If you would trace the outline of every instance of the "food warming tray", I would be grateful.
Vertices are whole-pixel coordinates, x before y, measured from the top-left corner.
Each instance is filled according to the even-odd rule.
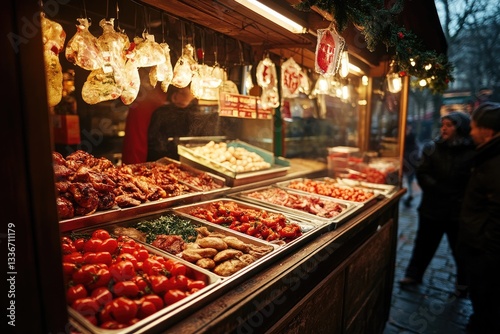
[[[249,246],[268,248],[269,250],[266,254],[256,260],[256,261],[242,269],[228,276],[221,276],[214,273],[213,270],[200,268],[209,271],[214,275],[217,275],[222,279],[245,274],[250,271],[253,272],[255,267],[269,258],[273,256],[275,252],[279,247],[278,245],[254,238],[248,236],[223,227],[219,225],[213,224],[181,213],[177,213],[172,209],[166,211],[138,219],[134,219],[129,221],[111,224],[103,227],[111,233],[115,233],[115,228],[120,227],[137,228],[139,224],[147,225],[148,222],[158,222],[161,217],[167,216],[174,216],[193,226],[193,228],[205,227],[211,233],[221,234],[232,237],[235,237]],[[158,249],[154,246],[148,241],[145,241],[149,246]],[[173,255],[179,258],[183,258],[178,255]],[[194,262],[193,266],[197,266]]]
[[[387,184],[380,184],[363,181],[346,178],[336,178],[339,185],[343,185],[362,189],[371,190],[375,191],[382,195],[387,196],[385,197],[392,195],[396,190],[396,186]]]
[[[132,168],[143,165],[145,166],[157,163],[164,165],[173,164],[181,170],[193,176],[199,176],[206,173],[213,181],[217,188],[211,189],[204,188],[191,182],[185,180],[179,179],[177,181],[189,188],[189,192],[181,195],[164,198],[154,201],[149,201],[142,203],[138,206],[123,208],[116,206],[108,210],[98,211],[92,214],[84,216],[76,216],[72,218],[63,220],[59,223],[62,232],[73,230],[79,228],[92,226],[113,221],[128,219],[130,217],[170,208],[170,207],[207,199],[215,197],[229,189],[225,184],[225,179],[211,173],[199,170],[191,166],[169,158],[165,157],[153,162],[131,165]]]
[[[204,276],[207,283],[206,287],[187,296],[181,300],[169,305],[129,326],[122,329],[104,329],[94,325],[83,316],[68,305],[68,310],[69,314],[72,319],[72,325],[82,332],[112,334],[141,333],[141,328],[149,323],[160,318],[164,321],[173,323],[192,311],[198,302],[212,290],[221,284],[222,280],[219,276],[201,268],[197,267],[190,263],[161,250],[146,244],[142,243],[149,253],[172,259],[182,263],[192,270]],[[78,233],[92,233],[92,229],[84,229],[73,232]]]
[[[289,161],[283,158],[276,157],[270,152],[238,140],[227,141],[227,146],[241,147],[260,156],[272,166],[263,170],[243,172],[237,172],[225,166],[202,155],[197,154],[192,148],[205,145],[207,142],[202,143],[198,142],[187,142],[182,145],[178,145],[178,152],[180,157],[180,161],[201,170],[209,171],[224,178],[227,185],[232,187],[261,181],[286,175],[290,167]]]
[[[163,157],[155,162],[157,163],[165,165],[173,164],[183,171],[190,175],[195,176],[200,176],[205,173],[213,182],[217,187],[217,188],[212,189],[201,186],[189,179],[179,179],[179,181],[184,183],[196,189],[201,192],[205,195],[216,195],[225,191],[230,188],[225,185],[225,179],[208,171],[204,171],[197,169],[192,166],[173,159],[167,157]]]
[[[299,225],[302,232],[301,236],[285,243],[283,240],[275,240],[270,243],[275,243],[279,245],[280,250],[284,249],[288,250],[298,244],[300,244],[320,231],[320,224],[315,221],[309,220],[304,217],[261,206],[253,203],[246,202],[232,198],[220,198],[211,200],[177,207],[172,208],[173,211],[180,213],[184,215],[205,221],[205,220],[191,215],[190,210],[198,208],[202,209],[209,208],[213,202],[220,202],[225,205],[231,202],[236,204],[240,208],[244,210],[246,209],[255,210],[262,212],[266,212],[274,214],[280,214],[284,216],[289,223]],[[235,231],[233,232],[244,235],[250,238],[255,239],[254,235],[253,237],[241,232]],[[230,228],[222,225],[217,225],[226,230],[231,230]]]
[[[308,220],[318,222],[329,230],[333,230],[348,218],[357,212],[363,206],[351,202],[305,193],[275,186],[265,186],[267,187],[258,188],[234,194],[230,196],[241,200],[250,202],[284,212],[289,212],[298,216],[305,216]],[[327,217],[320,215],[317,208],[314,208],[314,204],[319,205],[320,209],[329,206],[342,211],[333,216]],[[293,196],[294,202],[287,200]]]
[[[335,179],[327,177],[322,178],[311,179],[305,178],[298,178],[277,183],[276,185],[280,187],[292,190],[301,192],[307,194],[315,194],[323,197],[332,198],[336,198],[341,199],[346,202],[355,203],[359,205],[365,205],[375,200],[375,199],[382,194],[377,190],[369,189],[365,189],[344,185],[340,185]],[[350,191],[354,190],[359,191],[373,195],[367,199],[360,201],[336,197],[335,195],[321,194],[314,192],[314,189],[306,190],[291,188],[290,185],[295,182],[308,182],[310,181],[321,186],[338,188],[340,190],[346,190]]]
[[[80,228],[96,226],[102,224],[112,221],[125,220],[131,217],[144,215],[156,211],[169,208],[175,206],[202,200],[202,193],[194,189],[192,193],[160,199],[156,201],[150,201],[143,203],[138,206],[125,208],[120,208],[117,206],[111,209],[104,211],[98,211],[90,215],[82,216],[76,216],[73,218],[62,220],[60,221],[59,226],[61,232],[65,232]]]

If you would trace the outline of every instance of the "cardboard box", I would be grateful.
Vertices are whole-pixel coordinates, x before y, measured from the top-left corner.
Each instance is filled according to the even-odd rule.
[[[58,144],[73,145],[80,144],[81,139],[80,136],[79,115],[53,115],[53,127],[54,143]]]

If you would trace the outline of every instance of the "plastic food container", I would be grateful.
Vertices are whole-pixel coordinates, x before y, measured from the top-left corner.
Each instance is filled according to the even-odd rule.
[[[355,147],[341,146],[337,146],[335,147],[331,147],[327,148],[328,152],[327,161],[328,165],[328,169],[331,175],[334,176],[339,173],[343,172],[346,168],[350,168],[350,165],[349,165],[351,158],[355,157],[355,155],[359,153],[360,149]]]

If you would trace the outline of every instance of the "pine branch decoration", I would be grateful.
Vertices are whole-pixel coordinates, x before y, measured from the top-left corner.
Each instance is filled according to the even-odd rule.
[[[390,8],[385,8],[383,0],[305,0],[294,6],[297,10],[306,11],[311,11],[313,6],[331,14],[334,19],[333,23],[336,29],[340,34],[350,22],[360,29],[364,36],[369,51],[373,52],[379,44],[383,44],[386,48],[395,50],[395,62],[400,76],[408,75],[416,78],[416,82],[426,79],[427,85],[423,87],[417,84],[416,87],[430,89],[432,93],[442,93],[447,89],[449,82],[454,80],[452,74],[453,66],[449,63],[446,55],[438,54],[434,51],[426,50],[417,36],[396,23],[397,17],[403,9],[404,0],[396,0]]]

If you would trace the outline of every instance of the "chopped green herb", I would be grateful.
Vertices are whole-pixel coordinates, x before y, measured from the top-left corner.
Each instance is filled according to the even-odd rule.
[[[198,226],[188,219],[183,217],[172,214],[163,215],[155,219],[142,221],[135,226],[136,229],[146,234],[146,242],[151,243],[155,240],[157,235],[163,234],[168,235],[180,235],[185,242],[193,242],[197,236],[197,231],[194,229]]]

